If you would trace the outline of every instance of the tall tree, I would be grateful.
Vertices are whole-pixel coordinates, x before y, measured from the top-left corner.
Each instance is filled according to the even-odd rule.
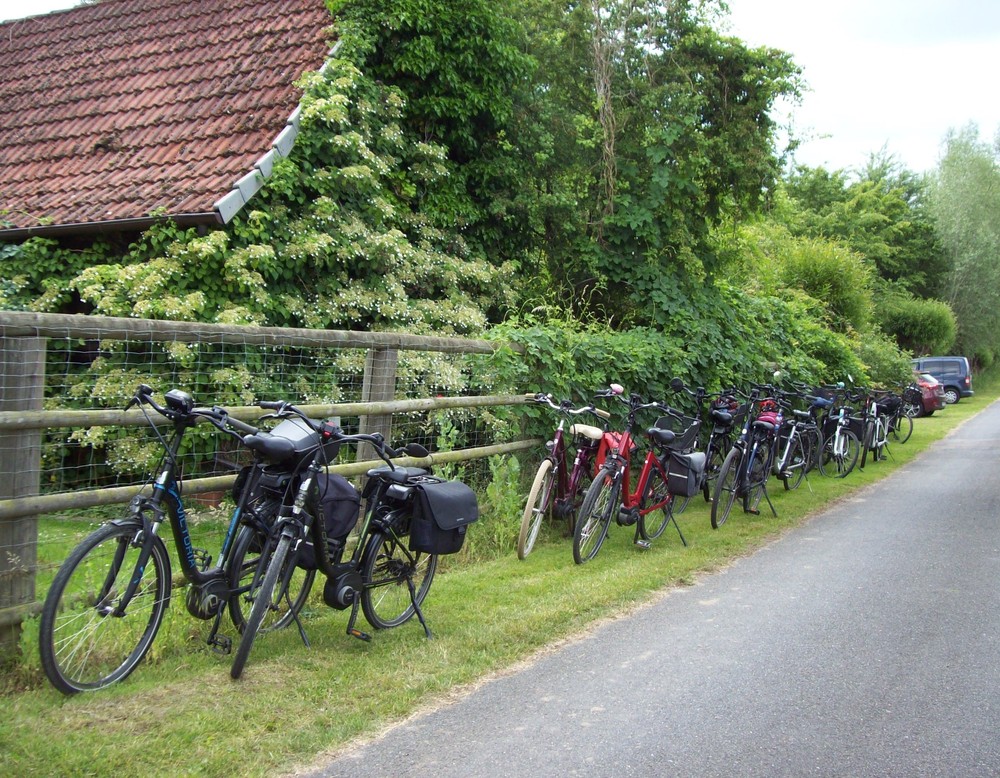
[[[980,140],[978,128],[971,124],[960,131],[952,131],[946,139],[946,151],[935,174],[930,205],[937,235],[951,263],[943,295],[957,315],[959,329],[958,346],[966,355],[990,361],[1000,352],[1000,221],[1000,138],[991,145]]]

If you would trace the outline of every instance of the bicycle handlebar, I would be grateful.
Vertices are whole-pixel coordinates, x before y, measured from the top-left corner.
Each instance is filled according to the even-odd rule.
[[[554,402],[552,394],[543,393],[531,394],[529,393],[524,395],[525,400],[533,401],[537,403],[547,405],[551,408],[560,412],[570,415],[579,415],[585,413],[591,413],[603,419],[609,419],[611,416],[610,412],[597,408],[593,405],[583,406],[579,408],[573,408],[572,404],[569,400],[565,400],[558,404]]]

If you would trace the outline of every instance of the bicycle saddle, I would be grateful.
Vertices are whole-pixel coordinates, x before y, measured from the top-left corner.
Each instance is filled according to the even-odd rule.
[[[677,436],[673,431],[656,427],[647,428],[647,435],[658,445],[666,446],[673,442]]]
[[[294,442],[284,437],[276,437],[266,433],[261,433],[247,436],[242,440],[248,448],[259,453],[269,460],[276,463],[289,459],[296,453]]]
[[[395,483],[403,484],[411,480],[429,474],[426,469],[415,467],[406,467],[398,466],[393,469],[388,467],[379,467],[367,471],[368,478],[377,478]]]
[[[604,433],[601,429],[595,426],[583,424],[572,424],[569,429],[570,435],[579,435],[594,440],[601,440]]]

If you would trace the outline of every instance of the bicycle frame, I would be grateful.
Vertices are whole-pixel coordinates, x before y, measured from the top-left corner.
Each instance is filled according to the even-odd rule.
[[[193,414],[175,418],[173,436],[164,443],[165,449],[149,496],[137,495],[129,503],[129,516],[120,522],[134,522],[142,545],[129,585],[119,600],[115,613],[122,616],[133,597],[151,555],[153,544],[159,540],[158,528],[165,519],[169,520],[182,573],[193,589],[187,599],[187,607],[192,616],[205,620],[214,618],[215,622],[207,640],[208,644],[228,651],[229,638],[219,638],[217,633],[225,607],[231,595],[245,589],[230,589],[225,567],[232,549],[236,531],[240,524],[247,497],[244,492],[230,518],[216,565],[211,567],[211,557],[194,547],[183,502],[176,478],[178,452],[185,433],[201,418],[209,418],[208,413],[198,414],[196,409],[190,409]],[[227,418],[228,423],[250,430],[254,428]]]

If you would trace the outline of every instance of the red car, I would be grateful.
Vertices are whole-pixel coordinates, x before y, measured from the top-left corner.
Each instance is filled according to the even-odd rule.
[[[904,410],[909,417],[929,416],[946,405],[943,385],[929,374],[914,372],[914,382],[912,386],[916,390],[904,392]],[[919,390],[919,399],[916,395]]]

